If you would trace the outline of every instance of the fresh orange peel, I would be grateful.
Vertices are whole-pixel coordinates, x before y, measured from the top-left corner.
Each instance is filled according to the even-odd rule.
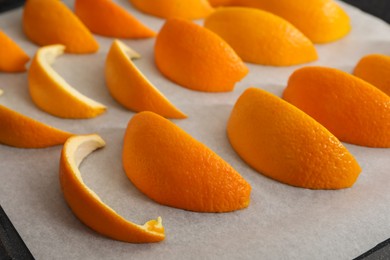
[[[265,0],[242,0],[222,1],[212,0],[220,4],[235,6],[243,6],[261,9],[270,12],[283,18],[291,23],[309,38],[313,43],[326,43],[338,40],[347,35],[351,31],[350,19],[347,13],[342,8],[342,7],[333,0],[279,0],[275,1]]]
[[[211,31],[187,20],[173,18],[167,20],[160,31],[156,39],[155,46],[155,62],[158,68],[163,75],[174,82],[182,86],[193,90],[209,92],[224,92],[231,91],[237,82],[241,80],[247,74],[249,70],[239,57],[229,45],[217,35]]]
[[[23,29],[27,37],[33,42],[40,46],[55,44],[62,44],[66,46],[66,51],[72,53],[92,53],[97,51],[99,47],[97,42],[87,28],[67,6],[62,1],[54,0],[27,0],[24,6],[23,17]]]
[[[227,127],[228,138],[234,149],[246,163],[262,174],[280,182],[294,186],[312,189],[338,189],[350,187],[354,184],[361,170],[356,160],[334,135],[305,113],[276,96],[260,89],[249,88],[238,99],[231,113]]]
[[[45,124],[23,115],[0,104],[0,143],[19,148],[43,148],[62,144],[73,134],[68,132],[63,131]]]
[[[111,0],[76,0],[75,2],[74,9],[75,13],[86,26],[94,33],[104,36],[122,38],[147,38],[155,36],[156,33],[144,25],[138,20],[123,8],[115,3]]]
[[[199,212],[227,212],[246,208],[249,204],[251,187],[240,174],[233,169],[228,163],[203,144],[193,138],[170,121],[152,112],[147,111],[136,114],[130,121],[125,133],[122,157],[123,165],[127,176],[138,189],[150,198],[161,204],[182,209]]]
[[[287,21],[271,13],[254,8],[238,7],[224,7],[218,9],[205,19],[204,26],[217,34],[227,42],[244,61],[263,65],[286,66],[301,64],[313,61],[318,58],[316,50],[311,41],[297,29]]]
[[[83,95],[77,91],[71,86],[50,66],[58,56],[63,54],[65,46],[61,45],[51,45],[40,48],[33,59],[28,72],[29,90],[32,99],[35,104],[44,111],[58,117],[65,118],[90,118],[95,117],[107,110],[105,106]]]
[[[30,59],[28,55],[9,37],[4,32],[0,30],[0,71],[7,72],[21,72],[26,71],[25,65]]]
[[[166,19],[171,18],[196,19],[204,18],[213,11],[213,9],[207,0],[149,0],[129,0],[134,7],[143,12],[151,15]]]
[[[323,125],[341,141],[358,145],[372,147],[390,147],[390,97],[372,85],[350,74],[337,69],[324,67],[305,67],[295,71],[290,77],[286,88],[283,94],[284,99],[302,110]]]
[[[145,243],[162,241],[165,237],[161,218],[159,217],[155,220],[150,220],[141,226],[133,223],[125,219],[119,215],[111,208],[102,202],[96,193],[87,187],[83,181],[81,174],[78,168],[82,161],[86,157],[95,150],[105,146],[104,140],[97,135],[72,136],[64,145],[61,156],[60,163],[60,183],[66,201],[73,212],[83,223],[92,229],[101,234],[116,240],[133,243]]]
[[[378,88],[390,96],[390,56],[385,55],[381,54],[371,54],[365,56],[360,59],[355,68],[353,74],[358,77],[370,83]]]
[[[155,87],[149,81],[135,65],[132,61],[132,59],[140,58],[140,55],[117,39],[112,44],[106,59],[105,72],[106,83],[111,95],[122,105],[128,109],[138,112],[143,111],[151,111],[168,118],[186,118],[186,115],[179,110]]]

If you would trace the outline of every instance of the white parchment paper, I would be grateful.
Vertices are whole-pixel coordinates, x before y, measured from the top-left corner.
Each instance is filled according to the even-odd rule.
[[[126,110],[112,99],[105,85],[103,72],[105,56],[113,39],[96,36],[101,46],[98,53],[90,55],[74,55],[66,54],[58,58],[53,67],[65,80],[82,93],[108,106],[108,112],[96,118],[85,120],[67,120],[54,117],[38,109],[29,97],[26,73],[12,74],[0,73],[0,89],[4,90],[0,103],[28,116],[59,128],[81,134],[98,133],[107,143],[106,147],[90,155],[81,166],[82,175],[87,185],[97,193],[103,201],[126,218],[139,224],[161,215],[166,231],[166,240],[156,244],[132,244],[115,241],[99,235],[85,226],[75,217],[66,204],[59,186],[58,166],[61,146],[43,149],[21,149],[0,145],[0,203],[17,229],[36,259],[350,259],[357,256],[390,237],[390,149],[375,149],[346,144],[351,153],[356,157],[363,170],[353,188],[335,191],[316,191],[291,187],[266,178],[247,166],[235,153],[229,143],[225,131],[226,123],[235,100],[247,87],[252,86],[264,89],[280,96],[291,73],[296,69],[305,65],[280,68],[248,64],[250,74],[237,85],[233,92],[214,94],[191,91],[174,84],[163,77],[155,67],[153,57],[154,39],[123,41],[143,56],[134,62],[139,68],[164,95],[188,115],[189,119],[173,121],[194,137],[207,145],[227,161],[250,182],[252,189],[250,208],[230,213],[218,214],[202,214],[171,208],[157,204],[138,191],[126,177],[121,164],[122,140],[127,122],[135,113]],[[330,66],[351,72],[357,61],[364,55],[372,53],[390,54],[390,25],[345,4],[341,3],[351,17],[353,29],[348,36],[337,42],[316,46],[319,54],[319,60],[308,65]],[[23,35],[21,23],[22,9],[0,14],[0,28],[11,37],[32,57],[38,48]],[[122,6],[156,31],[162,26],[163,20],[137,12],[126,0],[115,0]],[[65,1],[72,9],[74,1]]]

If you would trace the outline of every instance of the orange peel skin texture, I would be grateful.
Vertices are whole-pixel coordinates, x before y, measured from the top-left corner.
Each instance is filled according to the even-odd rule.
[[[0,71],[7,72],[21,72],[26,71],[26,64],[30,59],[28,55],[9,37],[2,31],[0,29]]]
[[[226,7],[219,8],[209,16],[205,20],[204,26],[217,34],[229,44],[244,61],[264,65],[287,66],[305,63],[313,61],[318,58],[316,50],[311,41],[297,29],[287,21],[271,13],[254,8],[238,7]]]
[[[105,106],[83,95],[77,91],[64,80],[50,65],[55,62],[56,57],[62,55],[65,47],[62,45],[51,45],[49,46],[41,47],[37,52],[33,59],[28,72],[29,92],[34,103],[42,110],[55,116],[63,118],[71,118],[75,119],[80,118],[93,118],[105,112],[106,108]]]
[[[132,5],[139,10],[144,13],[166,19],[171,18],[181,18],[190,20],[203,18],[210,14],[213,10],[210,4],[207,0],[149,0],[129,0]]]
[[[390,147],[390,97],[372,85],[354,76],[337,69],[322,67],[306,67],[296,70],[290,77],[287,86],[283,94],[284,99],[302,110],[323,125],[339,139],[344,142],[363,146],[383,148]]]
[[[111,0],[76,0],[74,8],[75,9],[75,13],[80,19],[92,32],[103,36],[121,38],[147,38],[155,36],[157,34],[147,27],[129,13],[123,8],[115,3]]]
[[[0,143],[19,148],[43,148],[63,144],[67,139],[73,135],[72,133],[66,132],[42,123],[23,115],[4,106],[0,105]]]
[[[116,39],[112,44],[106,59],[105,72],[106,84],[111,94],[115,100],[128,109],[136,112],[145,111],[151,111],[165,117],[182,119],[188,117],[174,106],[158,89],[154,87],[133,63],[131,59],[140,58],[140,55]]]
[[[199,212],[228,212],[245,208],[249,205],[251,187],[240,174],[235,171],[230,165],[203,144],[194,139],[188,134],[168,120],[152,112],[145,111],[137,114],[130,121],[126,130],[122,158],[124,168],[128,177],[137,188],[151,199],[161,204],[181,209]]]
[[[158,242],[164,240],[165,236],[160,216],[157,220],[150,220],[141,226],[133,223],[125,219],[108,206],[102,202],[98,195],[86,186],[82,179],[81,174],[78,168],[85,157],[95,150],[105,146],[105,142],[97,135],[86,135],[84,136],[75,136],[69,139],[64,145],[61,156],[60,163],[60,182],[64,197],[67,203],[75,215],[86,225],[97,232],[113,239],[133,243],[143,243]]]
[[[214,7],[223,6],[227,6],[232,5],[234,0],[209,0],[209,3],[212,4],[210,5]]]
[[[23,23],[23,29],[26,35],[31,41],[40,46],[55,44],[61,44],[66,46],[66,51],[72,53],[80,54],[85,53],[94,53],[99,49],[99,45],[87,28],[77,17],[62,1],[54,0],[27,0],[24,8],[22,25]]]
[[[361,169],[356,160],[335,136],[308,115],[278,97],[263,90],[253,88],[249,88],[239,97],[231,113],[227,127],[227,133],[231,144],[240,157],[253,168],[264,175],[283,183],[298,187],[313,189],[339,189],[351,187],[359,176]]]
[[[390,56],[379,54],[371,54],[365,56],[359,61],[354,70],[353,74],[358,77],[370,83],[384,92],[390,96]]]
[[[313,43],[326,43],[338,40],[347,35],[351,31],[350,19],[347,13],[333,0],[279,0],[275,1],[265,0],[233,0],[232,5],[252,7],[261,9],[275,14],[290,22],[309,38]]]
[[[184,87],[194,90],[208,92],[226,92],[231,91],[236,83],[246,76],[249,70],[232,48],[216,34],[207,29],[189,21],[180,19],[173,18],[167,20],[157,36],[155,44],[155,62],[157,67],[164,76],[176,83]]]

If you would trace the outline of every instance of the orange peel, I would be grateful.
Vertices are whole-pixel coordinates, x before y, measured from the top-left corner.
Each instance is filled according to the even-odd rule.
[[[67,118],[89,118],[94,117],[106,111],[105,106],[81,94],[71,86],[50,66],[58,56],[63,54],[65,46],[61,45],[51,45],[49,46],[41,47],[37,52],[33,59],[28,72],[29,90],[32,99],[37,106],[44,111],[58,117]]]
[[[28,55],[9,37],[4,32],[0,30],[0,71],[9,72],[21,72],[26,71],[25,65],[30,59]]]
[[[390,97],[372,85],[350,74],[337,69],[324,67],[305,67],[295,71],[288,80],[288,84],[283,94],[284,99],[302,110],[323,125],[339,139],[345,142],[363,146],[374,147],[390,147]]]
[[[69,137],[73,135],[72,133],[66,132],[50,126],[35,120],[8,108],[4,106],[0,105],[0,120],[1,124],[0,129],[0,143],[15,147],[24,148],[43,148],[56,145],[63,144]]]
[[[347,13],[333,0],[313,0],[309,1],[303,0],[280,0],[276,1],[262,0],[233,0],[232,5],[244,6],[258,8],[275,14],[290,22],[309,38],[313,43],[325,43],[335,41],[347,35],[351,29],[350,19]]]
[[[234,0],[208,0],[208,1],[211,5],[211,6],[215,7],[222,6],[227,6],[232,5]]]
[[[213,11],[213,9],[207,0],[188,0],[184,1],[180,0],[130,0],[130,3],[136,8],[144,13],[166,19],[169,18],[197,19],[204,18]]]
[[[62,44],[66,46],[66,51],[72,53],[92,53],[97,51],[99,47],[97,42],[87,28],[67,6],[62,1],[54,0],[27,0],[24,6],[23,17],[23,29],[27,37],[33,42],[40,46],[56,44]]]
[[[155,220],[151,220],[142,225],[135,224],[125,219],[104,203],[101,200],[96,193],[87,187],[83,181],[81,174],[78,168],[84,158],[95,150],[105,146],[104,140],[97,135],[72,136],[64,145],[61,155],[60,164],[60,183],[66,201],[73,212],[83,223],[92,229],[101,234],[116,240],[133,243],[145,243],[162,241],[165,237],[161,216]]]
[[[378,88],[390,96],[390,56],[379,54],[371,54],[367,55],[360,59],[354,70],[353,74],[358,77],[370,83]]]
[[[259,89],[249,88],[239,97],[231,113],[227,127],[228,137],[233,148],[245,162],[262,174],[280,182],[294,186],[312,189],[338,189],[350,187],[354,184],[361,171],[360,167],[355,159],[336,137],[312,118],[297,108],[274,95]]]
[[[224,92],[231,91],[236,83],[239,81],[248,73],[248,69],[239,57],[229,45],[217,35],[211,31],[187,20],[173,18],[167,20],[157,36],[155,44],[155,62],[158,68],[163,75],[174,82],[184,87],[194,90],[209,92]]]
[[[122,157],[123,166],[128,177],[135,186],[148,197],[161,204],[187,210],[201,212],[227,212],[245,208],[249,205],[251,187],[239,173],[234,170],[231,166],[215,153],[203,144],[193,138],[170,121],[152,112],[147,111],[138,113],[130,120],[125,133]]]
[[[112,44],[106,59],[105,72],[106,84],[112,96],[122,105],[128,109],[138,112],[143,111],[151,111],[163,116],[171,118],[186,118],[186,115],[184,114],[178,109],[156,88],[148,80],[134,64],[131,59],[140,58],[140,55],[130,48],[116,39]]]
[[[86,26],[94,33],[108,37],[127,38],[147,38],[155,36],[156,33],[147,27],[138,20],[123,8],[115,3],[111,0],[76,0],[75,2],[74,9],[75,13]]]
[[[297,29],[287,21],[271,13],[254,8],[238,7],[224,7],[218,9],[205,19],[204,26],[217,34],[227,42],[244,61],[258,64],[280,66],[289,66],[313,61],[318,58],[316,50],[311,41]]]

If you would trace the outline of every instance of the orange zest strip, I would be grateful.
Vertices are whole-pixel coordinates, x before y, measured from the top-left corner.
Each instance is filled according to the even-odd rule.
[[[106,83],[111,95],[121,104],[128,109],[138,112],[143,111],[151,111],[169,118],[186,118],[186,115],[179,110],[155,87],[149,81],[133,63],[132,59],[140,58],[140,55],[116,39],[112,44],[106,59],[105,71]]]
[[[95,150],[105,146],[105,142],[97,135],[86,135],[84,136],[75,136],[69,139],[64,145],[61,156],[60,163],[60,183],[66,201],[73,212],[83,223],[92,229],[101,234],[116,240],[133,243],[145,243],[162,241],[165,237],[161,217],[156,220],[150,220],[141,226],[133,223],[125,219],[119,215],[112,209],[101,201],[97,194],[86,186],[82,179],[81,174],[78,168],[85,157]]]
[[[63,118],[90,118],[95,117],[105,112],[106,108],[105,106],[83,95],[77,91],[64,80],[50,65],[55,61],[56,57],[63,54],[65,46],[61,45],[50,45],[39,49],[34,57],[28,72],[29,90],[33,102],[42,110],[55,116]]]

